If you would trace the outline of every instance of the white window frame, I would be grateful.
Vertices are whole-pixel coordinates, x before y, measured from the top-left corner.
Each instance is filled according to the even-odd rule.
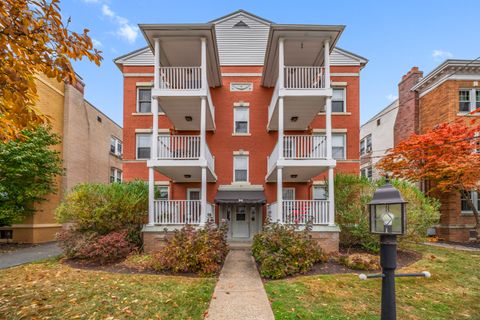
[[[152,113],[152,101],[151,104],[151,108],[150,112],[144,112],[140,111],[140,102],[139,97],[140,99],[140,93],[139,95],[140,90],[150,89],[150,90],[152,94],[153,86],[149,85],[141,86],[137,85],[136,90],[136,113],[144,114],[148,114]]]
[[[136,136],[135,153],[135,156],[137,160],[147,160],[151,159],[151,144],[152,134],[150,133],[137,133],[135,134]],[[150,137],[150,147],[149,145],[150,151],[150,157],[148,158],[139,158],[138,145],[139,147],[139,136],[146,136],[149,135]]]
[[[123,153],[123,145],[122,141],[118,138],[114,136],[111,136],[111,140],[110,149],[111,154],[115,155],[116,156],[121,157]],[[111,149],[113,145],[114,149],[113,152]],[[119,147],[120,145],[120,149]]]
[[[478,101],[476,100],[477,92],[478,90],[480,93],[480,89],[476,88],[459,88],[458,91],[458,103],[457,107],[458,113],[463,114],[467,114],[474,111],[480,107],[476,107],[478,102],[480,105],[480,100]],[[460,108],[460,102],[467,102],[466,100],[462,101],[460,101],[460,91],[468,91],[469,93],[469,111],[461,111]],[[477,114],[479,113],[478,111]]]
[[[472,190],[471,193],[471,199],[474,205],[476,205],[476,209],[479,210],[480,208],[478,204],[478,200],[480,195],[475,191]],[[461,193],[460,195],[460,204],[461,214],[471,214],[474,212],[471,210],[462,210],[462,199],[463,197]]]
[[[121,169],[115,167],[111,167],[110,170],[110,183],[121,183],[123,180],[123,173]],[[113,177],[113,182],[112,180]]]
[[[332,158],[336,160],[346,160],[347,158],[347,134],[345,133],[332,133]],[[343,147],[344,151],[343,154],[343,158],[334,158],[333,153],[333,146],[334,148],[333,141],[333,137],[335,136],[343,136]]]
[[[312,200],[321,200],[323,201],[328,200],[328,190],[326,185],[313,185],[312,190]],[[320,188],[324,189],[325,193],[325,199],[315,199],[315,188]]]
[[[249,183],[250,179],[249,178],[249,155],[234,155],[233,158],[233,178],[233,182],[238,183]],[[238,157],[245,157],[247,160],[247,172],[246,177],[247,175],[246,181],[237,181],[235,171],[236,173],[235,163],[235,159]],[[240,169],[238,170],[242,170],[244,169]]]
[[[192,200],[191,197],[191,192],[198,192],[199,194],[199,200],[201,200],[201,188],[187,188],[187,200]]]
[[[293,196],[293,199],[287,199],[290,200],[296,200],[296,196],[295,189],[294,187],[283,187],[282,190],[282,199],[285,200],[286,200],[284,196],[285,196],[285,191],[291,191]]]
[[[155,187],[154,196],[155,199],[153,200],[164,200],[162,201],[170,200],[170,186],[168,185],[163,185],[157,184],[153,187]],[[166,188],[167,190],[167,199],[157,199],[155,196],[157,189],[158,188]]]
[[[332,113],[347,113],[347,90],[346,86],[333,86],[332,89]],[[338,111],[333,111],[333,90],[343,90],[343,108],[344,110],[340,112]]]
[[[233,111],[233,134],[236,135],[246,135],[250,134],[250,110],[249,106],[234,106]],[[236,121],[237,123],[236,116],[236,110],[246,110],[247,114],[247,132],[236,132]]]

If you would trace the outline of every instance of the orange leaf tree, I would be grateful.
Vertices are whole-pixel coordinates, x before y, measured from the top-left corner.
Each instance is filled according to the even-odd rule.
[[[440,192],[459,192],[467,201],[468,205],[474,214],[476,222],[477,235],[479,235],[479,217],[477,209],[471,200],[469,190],[479,190],[480,174],[480,155],[477,151],[480,147],[478,134],[480,133],[480,126],[474,119],[469,123],[460,119],[453,122],[440,124],[423,135],[411,135],[408,139],[401,142],[394,148],[378,163],[377,167],[397,177],[413,182],[424,180],[432,182],[436,190]]]
[[[102,58],[99,51],[93,48],[92,41],[86,28],[82,33],[73,32],[68,30],[68,22],[66,25],[62,22],[59,4],[61,0],[0,0],[0,140],[7,141],[21,136],[20,132],[25,129],[33,129],[41,124],[48,123],[49,119],[34,106],[37,96],[35,80],[35,75],[44,74],[50,78],[75,83],[76,77],[70,60],[79,60],[85,57],[99,65]]]

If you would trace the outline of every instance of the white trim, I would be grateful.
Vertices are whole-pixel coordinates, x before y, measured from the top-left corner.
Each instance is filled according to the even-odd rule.
[[[222,73],[221,75],[225,77],[261,77],[262,75],[262,73]]]
[[[153,87],[153,82],[136,82],[136,86],[139,87]]]
[[[150,112],[143,113],[135,112],[133,113],[131,113],[131,115],[136,116],[151,116],[154,114]],[[163,115],[161,116],[165,115],[165,113],[161,111],[160,112],[159,110],[158,115]]]
[[[425,95],[429,93],[442,84],[448,80],[461,80],[466,81],[470,80],[473,81],[480,80],[480,74],[457,74],[451,75],[451,73],[448,73],[442,78],[438,80],[432,85],[423,91],[423,93],[421,89],[420,90],[418,84],[413,88],[410,90],[414,91],[418,91],[419,93],[419,97],[423,97]]]
[[[58,228],[64,226],[61,224],[49,223],[51,224],[14,224],[10,227],[6,227],[9,228],[14,229],[19,228],[17,229],[24,228]]]
[[[232,136],[243,137],[247,136],[251,136],[251,133],[234,133],[236,132],[232,133]]]
[[[326,184],[325,180],[315,180],[312,182],[313,186],[323,185],[327,185]]]
[[[350,112],[332,112],[331,115],[334,116],[348,116],[353,114]],[[318,115],[326,115],[326,113],[324,112],[319,112]]]
[[[262,185],[255,185],[244,183],[233,183],[235,184],[225,185],[221,185],[218,187],[218,191],[246,191],[244,190],[253,191],[264,191],[264,186]]]
[[[168,186],[170,185],[170,181],[155,181],[155,185],[159,185]]]
[[[253,83],[251,82],[231,82],[230,85],[230,92],[249,92],[253,91]],[[236,85],[243,85],[247,87],[247,89],[243,90],[235,90],[233,87]]]
[[[349,84],[346,82],[331,82],[332,89],[334,87],[345,87]]]
[[[238,102],[234,102],[233,107],[249,107],[250,105],[250,103],[248,102],[240,101]]]
[[[152,133],[152,129],[146,128],[136,128],[135,131],[135,133]],[[160,133],[170,133],[170,129],[164,128],[159,128],[158,131]]]
[[[123,73],[124,77],[154,77],[154,73]]]
[[[332,133],[346,133],[349,131],[345,128],[332,128]],[[326,133],[326,129],[314,128],[316,129],[312,129],[312,132],[315,133]]]

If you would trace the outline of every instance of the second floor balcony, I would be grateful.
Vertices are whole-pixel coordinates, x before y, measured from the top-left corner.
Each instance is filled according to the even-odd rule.
[[[158,135],[158,149],[157,156],[150,162],[158,171],[177,182],[201,182],[201,168],[206,166],[207,170],[207,181],[212,182],[216,181],[215,168],[215,159],[206,143],[204,155],[202,155],[202,149],[201,136],[197,135]]]
[[[283,181],[290,182],[304,182],[316,176],[324,171],[330,166],[335,165],[335,160],[327,159],[327,143],[325,135],[287,135],[283,137],[283,151],[281,154],[278,141],[267,161],[267,174],[266,181],[273,182],[277,180],[277,167],[283,167],[282,173]]]

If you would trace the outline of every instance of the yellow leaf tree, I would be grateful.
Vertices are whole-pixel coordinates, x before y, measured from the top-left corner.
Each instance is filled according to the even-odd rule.
[[[21,131],[25,129],[33,129],[42,124],[49,123],[49,118],[34,107],[37,96],[35,76],[44,73],[47,77],[75,84],[76,78],[71,61],[86,58],[99,66],[102,59],[101,52],[93,48],[92,40],[88,35],[89,30],[84,29],[83,33],[78,33],[68,30],[68,23],[62,23],[61,11],[59,6],[60,0],[0,0],[0,140],[4,142],[21,137]]]

